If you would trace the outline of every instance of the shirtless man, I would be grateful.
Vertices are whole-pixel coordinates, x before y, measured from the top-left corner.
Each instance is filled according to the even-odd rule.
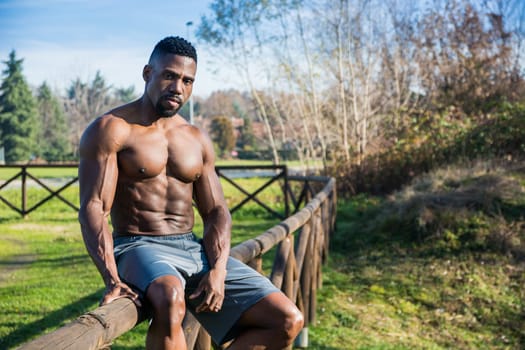
[[[184,120],[177,112],[190,96],[196,73],[197,57],[193,45],[179,37],[167,37],[156,45],[142,74],[146,85],[143,96],[135,101],[117,108],[98,118],[89,125],[81,139],[79,175],[81,207],[79,217],[86,248],[104,280],[106,290],[101,303],[106,304],[123,297],[131,298],[137,305],[147,304],[153,313],[146,340],[146,349],[187,349],[181,325],[186,309],[190,310],[207,330],[218,345],[231,341],[229,349],[281,349],[290,345],[304,325],[302,315],[292,302],[263,276],[229,256],[230,247],[231,219],[214,166],[213,146],[207,135]],[[194,217],[192,198],[205,224],[201,240],[193,234]],[[113,233],[109,229],[108,218],[111,214]]]

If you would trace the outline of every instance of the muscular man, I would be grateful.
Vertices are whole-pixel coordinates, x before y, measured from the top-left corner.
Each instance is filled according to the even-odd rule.
[[[190,310],[207,330],[218,345],[232,340],[229,349],[281,349],[291,344],[303,325],[302,315],[292,302],[263,276],[229,256],[230,247],[231,219],[214,166],[213,146],[207,135],[184,120],[177,112],[190,96],[196,73],[197,57],[193,45],[179,37],[167,37],[156,45],[142,73],[145,84],[144,94],[138,100],[119,107],[98,118],[88,126],[81,140],[79,173],[81,209],[79,217],[86,248],[103,278],[106,288],[102,305],[123,297],[131,298],[137,305],[147,304],[153,313],[146,340],[146,349],[187,349],[181,325],[186,309]],[[200,240],[193,234],[194,216],[193,199],[204,222],[204,231]],[[107,218],[111,213],[112,233]]]

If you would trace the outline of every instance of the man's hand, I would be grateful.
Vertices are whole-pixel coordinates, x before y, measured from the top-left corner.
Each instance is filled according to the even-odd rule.
[[[204,300],[195,308],[196,312],[217,312],[221,309],[224,298],[224,282],[226,274],[226,271],[221,271],[213,269],[206,273],[199,283],[197,289],[188,297],[191,299],[195,299],[204,293]]]
[[[117,282],[107,287],[105,293],[101,302],[100,301],[100,306],[108,304],[117,299],[124,298],[129,298],[135,303],[137,307],[141,307],[141,302],[140,302],[138,294],[132,290],[129,286],[122,282]]]

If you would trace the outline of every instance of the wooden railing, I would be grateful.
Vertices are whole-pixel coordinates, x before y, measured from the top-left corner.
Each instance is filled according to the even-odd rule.
[[[232,214],[241,208],[245,204],[250,201],[253,201],[263,208],[273,216],[282,219],[288,217],[289,213],[289,207],[288,194],[290,193],[288,183],[288,176],[287,167],[283,165],[269,165],[267,166],[256,165],[252,166],[217,166],[215,169],[220,178],[231,184],[232,186],[245,195],[246,197],[229,209]],[[285,203],[284,213],[280,213],[276,211],[263,202],[257,199],[257,195],[275,182],[282,179],[284,183],[282,187],[284,196],[284,205]],[[235,181],[233,176],[228,176],[228,171],[233,171],[252,172],[252,175],[257,175],[257,172],[264,171],[269,171],[271,174],[266,182],[254,191],[250,192],[241,186]]]
[[[243,207],[248,202],[253,201],[263,208],[273,216],[282,219],[286,218],[289,214],[288,187],[288,178],[287,167],[283,165],[254,165],[252,166],[216,166],[215,170],[219,176],[239,191],[246,196],[241,201],[230,208],[232,214]],[[78,176],[73,176],[67,179],[65,183],[60,183],[59,187],[54,189],[52,185],[46,184],[44,179],[38,178],[34,173],[35,169],[49,168],[78,169],[78,163],[71,163],[67,164],[40,164],[0,165],[0,169],[15,169],[16,173],[6,180],[0,183],[0,192],[10,187],[14,187],[20,190],[20,204],[7,198],[0,193],[0,201],[12,210],[24,217],[36,210],[51,199],[58,199],[77,212],[79,207],[63,196],[62,192],[71,186],[78,183]],[[284,197],[284,212],[281,213],[270,207],[258,199],[257,195],[279,180],[284,182],[282,186]],[[256,176],[260,176],[268,178],[267,182],[255,190],[251,192],[241,186],[235,179],[235,173],[230,176],[231,172],[241,172],[249,177]],[[35,203],[28,203],[28,190],[32,187],[45,190],[47,195]]]
[[[18,172],[0,185],[0,190],[6,188],[10,185],[14,185],[20,189],[21,199],[20,206],[14,203],[0,194],[0,200],[11,209],[17,212],[24,217],[41,206],[48,201],[56,197],[74,210],[78,211],[79,207],[61,195],[63,191],[74,184],[78,181],[78,177],[76,176],[71,179],[57,189],[52,188],[30,172],[29,169],[34,168],[77,168],[79,164],[73,163],[70,164],[58,164],[54,165],[50,164],[36,164],[14,165],[0,165],[0,169],[4,168],[11,169],[19,169]],[[38,186],[50,192],[47,196],[36,203],[28,206],[27,200],[28,180],[32,181]],[[19,185],[15,184],[19,180]]]
[[[295,196],[289,185],[286,190],[295,205],[295,213],[267,231],[232,248],[231,255],[261,272],[263,255],[277,245],[277,249],[270,277],[273,284],[280,288],[298,307],[305,317],[305,327],[296,341],[297,347],[307,347],[308,325],[316,322],[316,307],[317,291],[322,282],[321,266],[328,254],[329,240],[335,226],[336,210],[336,188],[334,179],[323,177],[288,177],[289,182],[298,182],[302,183],[300,194]],[[128,331],[146,318],[145,311],[139,308],[129,299],[119,299],[107,305],[102,306],[81,316],[69,324],[55,331],[23,345],[19,349],[29,350],[40,349],[107,349],[115,338]],[[188,311],[183,323],[183,327],[189,349],[200,350],[209,350],[212,346],[210,338],[193,316]],[[297,208],[301,202],[307,204],[301,209]]]

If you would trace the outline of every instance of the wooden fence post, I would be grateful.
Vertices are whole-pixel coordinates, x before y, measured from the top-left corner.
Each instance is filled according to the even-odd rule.
[[[285,272],[287,261],[289,258],[290,252],[292,249],[290,238],[291,237],[287,237],[278,244],[278,248],[274,260],[274,262],[270,279],[271,281],[277,288],[282,289]]]
[[[320,230],[318,217],[314,211],[313,215],[312,220],[313,231],[311,237],[311,253],[310,258],[312,262],[310,268],[311,278],[309,299],[310,309],[310,322],[315,324],[316,320],[316,307],[317,303],[316,298],[317,294],[318,282],[319,258],[318,260],[319,237]]]
[[[262,274],[263,273],[262,264],[262,257],[263,256],[259,255],[253,259],[247,262],[248,267],[249,266],[258,272]]]
[[[288,246],[289,251],[284,272],[283,284],[281,289],[286,296],[295,303],[294,294],[295,277],[296,277],[295,273],[296,267],[296,261],[294,251],[294,238],[293,234],[288,236],[287,240],[289,240],[289,248]]]
[[[22,166],[21,171],[21,212],[23,217],[25,218],[27,213],[27,168],[24,166]]]
[[[303,302],[305,311],[304,316],[306,323],[311,323],[312,317],[311,303],[310,300],[312,280],[312,267],[313,259],[309,258],[312,256],[312,237],[316,234],[312,228],[312,224],[313,220],[311,216],[305,226],[309,226],[309,232],[307,244],[305,254],[305,258],[302,265],[301,280],[301,293],[303,298]]]

